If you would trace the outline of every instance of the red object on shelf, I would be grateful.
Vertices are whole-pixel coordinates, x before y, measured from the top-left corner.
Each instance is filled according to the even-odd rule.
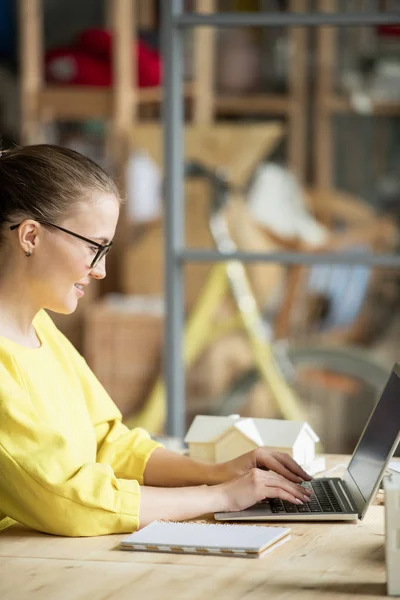
[[[381,25],[377,27],[377,31],[378,35],[385,37],[400,37],[400,24],[395,24],[391,25]]]
[[[77,37],[77,46],[83,50],[101,59],[110,60],[112,52],[112,33],[104,29],[94,28],[83,30],[83,32]]]
[[[46,76],[49,81],[72,85],[110,86],[112,82],[112,34],[105,29],[88,29],[81,33],[74,46],[57,48],[46,53]],[[160,54],[151,48],[142,40],[138,40],[136,47],[132,44],[132,59],[137,61],[137,78],[139,87],[149,87],[161,85],[162,69]]]
[[[70,47],[71,48],[61,48],[50,51],[46,53],[46,79],[51,82],[55,83],[72,85],[105,86],[110,86],[112,82],[112,72],[110,63],[94,57],[78,49]]]

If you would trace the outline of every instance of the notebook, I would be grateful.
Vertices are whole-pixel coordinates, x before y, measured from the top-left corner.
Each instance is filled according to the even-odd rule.
[[[204,523],[188,523],[156,521],[123,539],[120,543],[120,548],[124,550],[203,554],[257,558],[289,539],[290,528],[284,527],[274,527],[250,525],[212,524]]]

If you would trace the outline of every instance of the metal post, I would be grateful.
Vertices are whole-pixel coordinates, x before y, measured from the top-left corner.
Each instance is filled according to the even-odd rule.
[[[400,268],[400,255],[397,254],[393,255],[366,253],[354,252],[323,252],[313,253],[280,251],[267,253],[261,252],[251,252],[239,251],[222,254],[216,251],[197,249],[188,249],[180,252],[180,258],[182,262],[224,262],[232,260],[237,260],[247,263],[255,263],[260,262],[279,263],[285,265],[301,265],[305,266],[316,265],[338,265],[353,266],[360,265],[372,267],[393,268],[397,269]]]
[[[219,13],[212,14],[186,13],[174,19],[174,25],[181,27],[209,26],[220,27],[289,27],[293,26],[298,27],[304,26],[309,27],[327,26],[342,27],[355,27],[391,24],[398,24],[400,20],[400,12],[351,12],[331,13],[317,12],[299,13],[259,12],[249,13]]]
[[[162,24],[164,68],[164,103],[163,107],[164,131],[165,197],[165,293],[166,301],[164,359],[164,369],[167,393],[167,434],[183,438],[185,430],[185,411],[183,349],[184,306],[183,301],[183,269],[180,256],[184,243],[183,162],[183,102],[182,91],[183,69],[182,31],[174,26],[174,19],[182,15],[182,0],[163,0],[162,5],[163,15]]]

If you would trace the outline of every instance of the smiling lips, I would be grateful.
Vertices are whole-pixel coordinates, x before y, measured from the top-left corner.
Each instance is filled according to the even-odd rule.
[[[83,297],[84,294],[84,286],[81,284],[75,283],[74,286]]]

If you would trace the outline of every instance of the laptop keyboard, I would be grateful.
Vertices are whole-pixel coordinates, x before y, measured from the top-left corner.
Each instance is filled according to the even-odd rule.
[[[296,505],[278,498],[270,499],[265,499],[262,503],[270,505],[272,513],[320,513],[343,512],[342,508],[335,495],[331,487],[327,481],[323,481],[313,480],[315,481],[303,483],[301,486],[312,490],[313,494],[308,502],[306,502],[302,505]]]

